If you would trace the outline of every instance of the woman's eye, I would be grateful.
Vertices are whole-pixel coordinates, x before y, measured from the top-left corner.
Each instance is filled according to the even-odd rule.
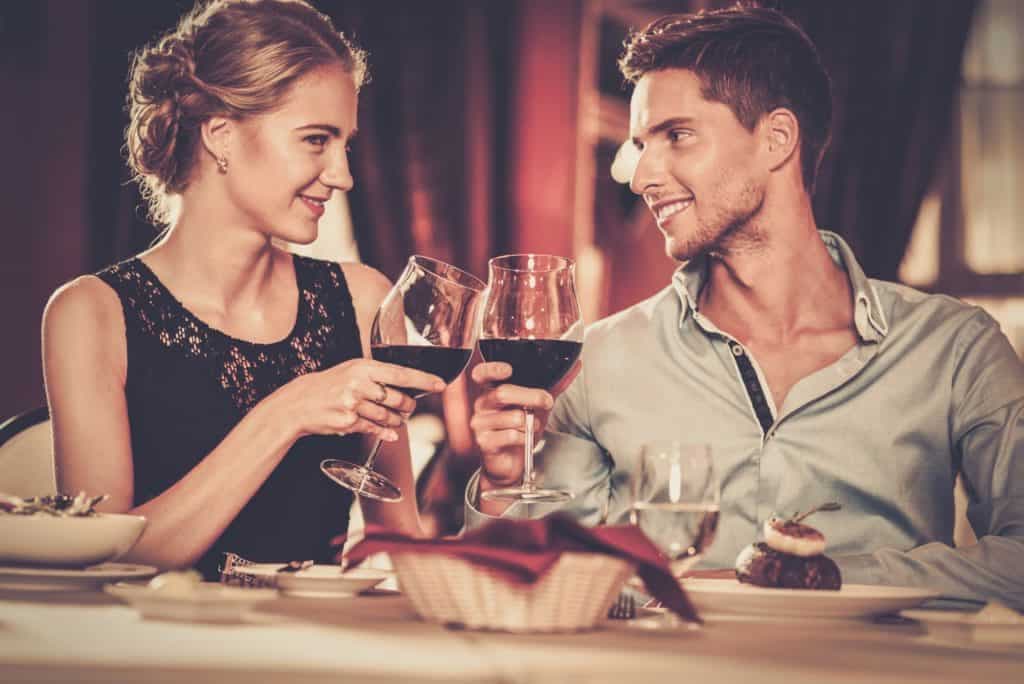
[[[323,134],[316,134],[305,137],[304,140],[308,142],[316,147],[322,148],[327,144],[328,140],[328,136]]]
[[[669,131],[668,135],[671,142],[675,143],[683,140],[691,136],[691,131],[684,129],[674,129]]]

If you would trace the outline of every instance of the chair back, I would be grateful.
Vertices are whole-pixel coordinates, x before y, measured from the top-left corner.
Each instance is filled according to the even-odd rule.
[[[25,497],[55,494],[57,490],[51,430],[48,408],[42,407],[13,417],[0,424],[0,492]]]

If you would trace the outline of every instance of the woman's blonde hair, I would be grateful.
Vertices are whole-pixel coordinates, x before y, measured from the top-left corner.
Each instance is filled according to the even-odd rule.
[[[271,111],[281,104],[291,86],[310,71],[331,63],[340,63],[353,78],[357,89],[368,80],[366,53],[335,29],[330,19],[303,0],[213,0],[198,3],[174,29],[135,54],[131,70],[128,100],[130,120],[125,136],[129,164],[149,206],[151,220],[162,225],[170,221],[170,197],[181,193],[189,182],[199,142],[201,124],[214,115],[238,119]]]

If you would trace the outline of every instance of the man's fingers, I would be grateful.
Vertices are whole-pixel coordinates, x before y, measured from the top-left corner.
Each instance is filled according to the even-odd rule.
[[[516,458],[522,461],[523,455],[521,451],[525,438],[525,434],[517,429],[494,430],[481,434],[478,438],[478,442],[485,455],[485,460],[490,463],[495,454],[507,450],[518,451]],[[501,454],[502,459],[506,458],[506,454]],[[492,468],[488,466],[487,470],[491,472]]]
[[[472,374],[472,380],[478,384],[484,385],[498,383],[507,379],[512,375],[512,368],[509,364],[501,362],[486,362],[477,364],[473,369]]]
[[[514,429],[525,430],[525,420],[524,411],[517,409],[510,409],[502,411],[486,411],[473,413],[470,423],[471,429],[478,434],[497,430]]]
[[[515,430],[511,430],[504,433],[489,433],[499,441],[506,439],[513,443],[508,445],[502,451],[493,451],[485,456],[482,465],[483,475],[492,483],[501,485],[510,484],[521,480],[524,468],[522,446],[522,433]]]

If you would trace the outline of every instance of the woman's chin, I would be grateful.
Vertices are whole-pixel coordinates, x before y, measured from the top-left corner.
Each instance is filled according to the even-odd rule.
[[[298,245],[308,245],[314,242],[318,235],[318,231],[315,225],[312,230],[307,229],[301,230],[276,231],[272,233],[272,240]]]

